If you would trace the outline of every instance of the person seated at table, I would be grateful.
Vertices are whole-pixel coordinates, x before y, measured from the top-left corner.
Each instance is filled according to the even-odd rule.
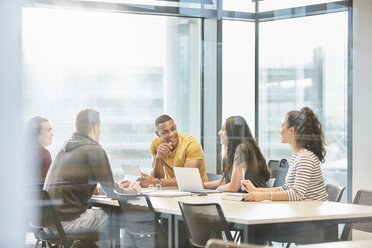
[[[285,116],[282,122],[280,131],[282,143],[288,143],[292,150],[292,156],[290,161],[285,183],[283,187],[269,188],[256,188],[249,179],[241,182],[242,188],[249,192],[244,198],[247,201],[261,201],[265,200],[282,201],[290,201],[313,200],[326,201],[328,197],[325,187],[322,173],[320,167],[320,162],[324,162],[325,153],[324,142],[324,135],[322,130],[322,126],[318,118],[310,108],[305,107],[298,111],[291,111]]]
[[[56,206],[57,214],[66,233],[77,233],[102,232],[107,233],[108,214],[101,209],[88,209],[88,202],[99,183],[109,198],[117,198],[114,189],[122,193],[138,193],[140,186],[136,183],[132,184],[129,189],[121,187],[129,187],[128,181],[120,181],[118,186],[114,181],[109,161],[106,153],[99,143],[101,132],[100,112],[92,109],[83,109],[77,115],[75,121],[75,127],[76,131],[72,133],[71,137],[65,142],[62,148],[57,155],[51,167],[48,172],[44,187],[52,199],[61,199],[63,204]],[[54,232],[56,230],[46,229],[45,232]]]
[[[223,147],[223,156],[222,160],[223,168],[223,176],[221,180],[204,183],[205,188],[213,189],[217,188],[218,190],[236,192],[240,190],[240,183],[242,178],[248,179],[257,187],[266,187],[266,183],[270,178],[270,174],[263,155],[246,122],[244,118],[240,116],[233,116],[228,118],[227,118],[221,129],[218,133],[220,136],[220,142]]]
[[[32,168],[31,172],[35,174],[30,177],[32,186],[42,189],[44,185],[45,178],[52,162],[51,153],[45,148],[52,144],[52,140],[54,135],[52,129],[50,122],[45,118],[39,116],[35,116],[28,121],[25,128],[24,139],[24,150],[26,161]]]
[[[144,176],[138,179],[142,187],[159,184],[163,186],[177,186],[177,184],[173,168],[176,167],[185,167],[198,168],[203,183],[208,181],[206,173],[205,157],[201,145],[197,139],[188,134],[177,133],[177,127],[172,118],[168,115],[160,115],[155,121],[156,135],[159,137],[152,140],[150,147],[150,152],[153,158],[152,163],[152,170],[151,175],[142,174]]]

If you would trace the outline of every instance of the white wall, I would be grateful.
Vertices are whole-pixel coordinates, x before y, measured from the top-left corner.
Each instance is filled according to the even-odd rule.
[[[372,89],[372,30],[371,26],[372,22],[372,1],[368,0],[353,0],[353,68],[354,66],[353,75],[353,124],[352,131],[353,129],[352,170],[352,181],[353,199],[358,189],[367,189],[372,190],[372,109],[371,105]],[[353,239],[368,239],[372,238],[372,234],[357,232],[353,231]]]
[[[353,171],[352,183],[353,189],[353,199],[358,189],[368,189],[372,190],[372,109],[371,105],[372,89],[372,30],[371,26],[372,22],[372,1],[368,0],[353,0],[353,19],[353,64],[354,68],[353,73],[353,139],[352,161]]]

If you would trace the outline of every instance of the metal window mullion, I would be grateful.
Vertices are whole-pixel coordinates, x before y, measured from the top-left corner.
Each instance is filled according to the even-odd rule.
[[[222,41],[223,34],[222,7],[222,0],[217,0],[217,51],[216,49],[217,55],[217,82],[216,80],[217,86],[217,106],[216,121],[216,125],[217,129],[222,126],[222,109],[223,105],[222,84],[222,72],[223,68],[222,63],[223,63],[222,58],[222,51],[223,41]],[[222,166],[220,154],[221,154],[221,147],[219,143],[217,142],[216,146],[217,166],[216,171],[217,169],[217,173],[221,173],[222,171]]]
[[[120,13],[144,14],[155,15],[170,16],[183,17],[212,18],[216,18],[217,14],[215,9],[206,9],[203,4],[201,8],[178,7],[172,6],[159,6],[153,5],[135,4],[115,3],[105,2],[71,1],[49,0],[31,0],[33,1],[24,3],[24,6],[39,7],[49,7],[74,9],[81,10],[104,11]]]
[[[348,0],[348,36],[347,73],[347,202],[352,203],[352,192],[353,194],[352,186],[353,180],[352,182],[353,174],[352,166],[353,156],[352,150],[353,148],[353,131],[352,133],[353,127],[352,125],[353,121],[352,115],[353,105],[353,46],[353,0]]]
[[[258,144],[259,140],[259,22],[260,22],[257,14],[259,9],[259,3],[257,0],[255,3],[255,31],[255,137]]]
[[[204,117],[204,104],[205,98],[204,85],[205,73],[204,69],[205,61],[205,38],[204,40],[205,22],[203,17],[201,20],[201,43],[200,72],[200,121],[201,119],[200,128],[200,135],[201,139],[200,141],[203,148],[204,150],[204,133],[205,135],[204,128],[204,122],[205,124]]]

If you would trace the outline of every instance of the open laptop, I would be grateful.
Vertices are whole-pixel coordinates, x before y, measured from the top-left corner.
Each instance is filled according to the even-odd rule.
[[[182,191],[200,193],[218,193],[222,191],[208,189],[204,189],[198,168],[173,167],[179,190]]]

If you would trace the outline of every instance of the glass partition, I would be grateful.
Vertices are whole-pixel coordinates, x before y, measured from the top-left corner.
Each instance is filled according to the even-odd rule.
[[[287,112],[306,106],[311,107],[321,120],[324,129],[327,153],[324,164],[322,167],[326,183],[347,186],[347,52],[347,12],[330,14],[260,23],[259,72],[259,141],[267,159],[274,159],[289,158],[291,154],[289,144],[281,144],[279,130],[282,119]]]
[[[85,108],[94,108],[101,112],[102,124],[101,143],[108,154],[114,174],[122,174],[120,163],[133,163],[149,168],[151,163],[149,148],[151,140],[155,137],[154,118],[163,113],[171,114],[177,124],[180,132],[189,133],[200,139],[200,20],[196,18],[178,18],[172,17],[55,9],[45,8],[23,8],[23,69],[24,121],[38,114],[50,120],[55,134],[53,143],[49,148],[53,158],[74,129],[74,119],[77,112]]]

